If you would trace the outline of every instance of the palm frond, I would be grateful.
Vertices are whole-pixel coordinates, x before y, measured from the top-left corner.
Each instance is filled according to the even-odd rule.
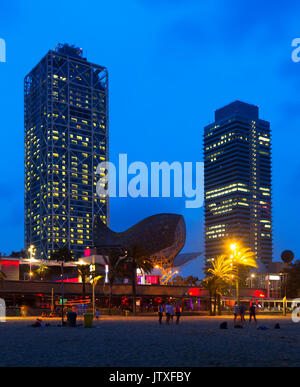
[[[258,267],[256,259],[255,254],[250,248],[242,248],[236,255],[232,257],[233,264],[244,265],[250,267],[256,268]]]
[[[221,255],[216,257],[216,258],[211,260],[211,266],[213,266],[208,269],[208,273],[212,274],[212,276],[216,277],[225,281],[230,281],[232,278],[232,263],[230,259],[225,255]]]

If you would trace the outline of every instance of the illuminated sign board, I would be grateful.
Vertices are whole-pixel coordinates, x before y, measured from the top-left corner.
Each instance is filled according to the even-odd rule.
[[[278,281],[280,280],[280,276],[276,275],[270,275],[269,278],[269,280]]]

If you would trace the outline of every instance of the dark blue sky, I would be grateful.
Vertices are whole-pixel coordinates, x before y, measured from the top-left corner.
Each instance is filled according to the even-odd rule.
[[[0,15],[0,38],[5,38],[7,45],[7,63],[0,63],[0,126],[1,130],[0,199],[0,251],[7,252],[23,248],[23,78],[50,48],[54,48],[58,42],[74,44],[84,48],[89,60],[107,67],[110,75],[110,156],[112,161],[116,161],[119,153],[127,153],[129,161],[202,161],[202,143],[203,127],[214,120],[214,110],[236,99],[259,105],[261,118],[270,121],[273,135],[273,180],[274,256],[277,261],[282,250],[288,248],[294,250],[298,258],[300,254],[299,239],[299,215],[300,165],[299,154],[300,132],[300,64],[291,62],[292,40],[300,36],[300,5],[295,1],[282,2],[264,1],[212,0],[208,2],[193,0],[158,0],[60,1],[17,0],[2,3]],[[183,199],[112,199],[111,204],[111,226],[116,230],[123,230],[144,217],[159,212],[178,212],[185,216],[188,234],[185,251],[203,251],[203,209],[185,209]],[[200,271],[198,261],[193,267]]]

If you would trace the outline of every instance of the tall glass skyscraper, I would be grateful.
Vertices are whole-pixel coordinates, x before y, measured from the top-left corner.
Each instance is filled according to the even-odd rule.
[[[60,43],[54,50],[50,50],[25,79],[25,247],[34,245],[38,258],[51,258],[51,253],[63,246],[68,246],[75,256],[82,254],[84,249],[92,246],[92,229],[94,216],[99,215],[106,224],[108,219],[108,200],[96,195],[96,184],[100,177],[96,175],[96,167],[101,161],[108,160],[108,74],[106,68],[90,63],[83,56],[82,49]]]
[[[228,247],[231,241],[236,241],[242,246],[251,248],[261,262],[266,264],[272,260],[272,224],[271,183],[271,138],[269,122],[259,119],[259,111],[257,106],[247,104],[240,101],[236,101],[215,112],[215,122],[205,127],[204,138],[205,173],[205,242],[206,260],[228,252]]]

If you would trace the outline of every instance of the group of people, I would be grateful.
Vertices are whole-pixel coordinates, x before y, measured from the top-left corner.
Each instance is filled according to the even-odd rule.
[[[159,324],[161,325],[164,312],[165,312],[166,318],[166,324],[169,325],[171,321],[172,323],[175,315],[176,315],[176,324],[178,325],[182,311],[182,307],[178,304],[168,303],[164,304],[166,305],[160,304],[158,308]]]
[[[244,323],[245,321],[245,317],[246,309],[245,305],[241,304],[239,306],[237,302],[236,302],[233,309],[234,315],[234,325],[236,322],[239,315],[241,323]],[[254,320],[256,324],[257,323],[256,316],[256,308],[257,308],[256,304],[252,303],[250,306],[249,311],[249,323],[251,323],[253,317]]]

